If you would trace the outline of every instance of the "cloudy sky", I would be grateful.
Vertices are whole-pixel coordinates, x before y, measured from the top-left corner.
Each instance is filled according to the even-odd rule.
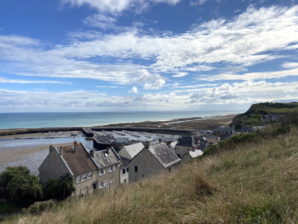
[[[238,111],[245,110],[251,103],[269,101],[298,101],[298,0],[25,0],[0,0],[0,112],[42,111],[118,111],[199,110]]]

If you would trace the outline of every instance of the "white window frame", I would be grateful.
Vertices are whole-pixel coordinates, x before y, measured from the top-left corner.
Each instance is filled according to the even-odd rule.
[[[99,176],[101,176],[105,175],[105,168],[103,168],[99,169],[99,173],[98,171]]]
[[[87,175],[87,179],[91,179],[93,175],[92,176],[92,172],[89,172]]]
[[[114,165],[110,166],[109,166],[108,170],[109,172],[113,172],[115,170]]]
[[[107,187],[106,181],[101,181],[98,187],[99,189],[103,189]]]
[[[81,182],[88,180],[87,179],[87,173],[85,173],[81,175]]]
[[[81,181],[81,176],[80,175],[76,177],[76,184],[79,184]]]

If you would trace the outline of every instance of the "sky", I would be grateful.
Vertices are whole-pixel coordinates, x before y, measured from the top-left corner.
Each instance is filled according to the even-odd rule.
[[[264,102],[285,102],[298,101],[298,0],[25,0],[0,0],[0,112],[22,112],[137,111],[244,111],[253,103]]]

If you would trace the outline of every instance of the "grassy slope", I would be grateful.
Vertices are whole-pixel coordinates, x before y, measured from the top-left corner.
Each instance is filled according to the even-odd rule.
[[[298,111],[298,103],[257,103],[259,104],[254,104],[250,107],[248,111],[242,114],[236,116],[233,120],[233,124],[236,125],[236,129],[240,124],[242,126],[240,127],[251,126],[265,125],[269,123],[261,120],[263,114],[282,114],[297,113]]]
[[[104,194],[96,194],[85,198],[68,200],[55,210],[46,212],[39,216],[22,215],[14,218],[8,222],[29,223],[298,223],[298,131],[294,130],[290,133],[271,140],[262,140],[257,143],[252,143],[238,146],[233,150],[202,158],[184,166],[169,175],[162,174],[147,180],[120,188],[114,192],[108,192]]]

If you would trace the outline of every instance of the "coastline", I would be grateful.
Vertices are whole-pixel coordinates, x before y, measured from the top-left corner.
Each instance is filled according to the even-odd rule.
[[[123,129],[139,129],[143,131],[147,130],[150,131],[165,131],[169,130],[170,132],[175,131],[186,131],[190,132],[194,131],[198,129],[208,129],[213,128],[217,126],[223,125],[227,125],[237,114],[230,114],[226,115],[219,115],[208,117],[200,117],[182,118],[160,121],[148,121],[128,123],[127,122],[112,124],[93,126],[88,127],[95,130],[101,130]],[[84,126],[80,127],[54,127],[32,128],[22,128],[4,129],[0,129],[0,137],[5,136],[15,136],[27,134],[34,134],[54,132],[64,132],[79,131],[81,132],[83,128],[87,128]]]

